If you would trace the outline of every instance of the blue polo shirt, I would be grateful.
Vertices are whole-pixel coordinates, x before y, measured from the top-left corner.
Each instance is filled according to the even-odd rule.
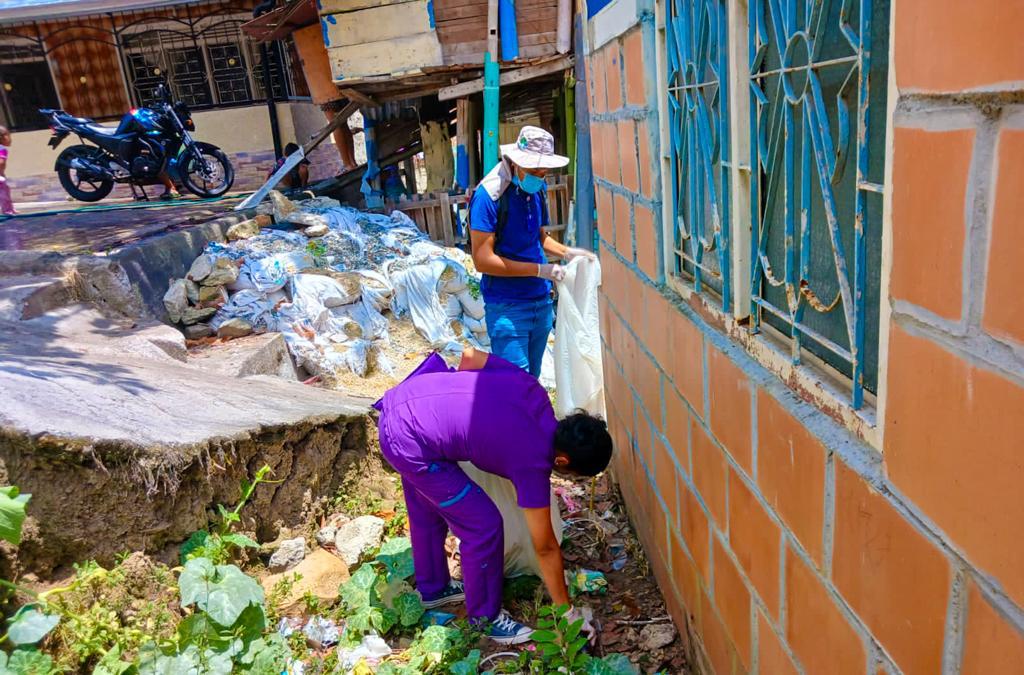
[[[548,226],[548,215],[544,203],[545,186],[541,192],[531,195],[510,184],[503,195],[508,201],[507,220],[496,252],[499,256],[516,261],[542,264],[547,262],[541,243],[542,228]],[[481,284],[481,291],[486,303],[514,303],[536,301],[549,297],[551,289],[550,281],[535,277],[496,277],[484,273]],[[474,192],[469,209],[469,222],[472,230],[494,234],[497,224],[498,202],[492,200],[486,190],[479,188]]]

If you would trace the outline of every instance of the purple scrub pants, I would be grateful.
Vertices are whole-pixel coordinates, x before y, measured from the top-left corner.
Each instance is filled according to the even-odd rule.
[[[449,528],[460,540],[461,564],[469,619],[493,620],[501,611],[503,576],[503,524],[500,512],[485,492],[468,477],[456,463],[444,460],[434,461],[422,459],[422,449],[407,435],[402,433],[400,421],[390,421],[385,413],[380,419],[380,441],[382,454],[401,475],[408,513],[417,587],[423,597],[428,600],[436,597],[450,582],[445,546]]]

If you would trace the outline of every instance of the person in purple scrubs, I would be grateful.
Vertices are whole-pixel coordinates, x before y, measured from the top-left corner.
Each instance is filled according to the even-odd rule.
[[[569,604],[561,550],[551,524],[550,497],[552,470],[565,475],[594,476],[608,467],[613,443],[604,421],[581,411],[557,421],[547,392],[531,374],[498,357],[467,348],[458,370],[451,370],[437,353],[427,358],[407,379],[387,392],[374,406],[380,413],[378,422],[381,453],[401,476],[408,513],[417,586],[428,609],[465,600],[469,619],[486,624],[489,637],[501,644],[517,644],[529,640],[533,631],[508,615],[501,607],[503,579],[503,525],[499,510],[484,491],[464,474],[457,462],[468,461],[480,469],[503,477],[514,483],[519,507],[523,509],[547,590],[555,605]],[[444,543],[449,529],[459,538],[464,583],[450,579]],[[583,630],[591,635],[594,629],[585,621]],[[582,617],[576,609],[571,610],[573,620]]]

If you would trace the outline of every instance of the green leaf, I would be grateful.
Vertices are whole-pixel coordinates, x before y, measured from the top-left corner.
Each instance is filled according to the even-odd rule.
[[[599,659],[592,659],[587,663],[585,671],[587,675],[639,675],[640,671],[631,663],[627,657],[621,654],[611,654]]]
[[[386,634],[398,623],[399,619],[397,612],[389,607],[380,608],[379,612],[373,615],[371,622],[374,628],[381,634]]]
[[[242,671],[254,675],[279,675],[286,670],[288,664],[293,657],[291,650],[285,638],[276,632],[253,641],[239,659],[239,663],[244,667]]]
[[[60,615],[42,613],[33,607],[27,606],[19,610],[9,622],[8,638],[13,645],[33,645],[40,641],[60,623]]]
[[[450,666],[449,671],[452,675],[477,675],[481,657],[481,653],[479,649],[472,649],[467,656],[454,663]]]
[[[539,629],[532,632],[532,641],[536,643],[554,643],[557,639],[557,635],[549,630]]]
[[[96,665],[93,670],[91,675],[128,675],[135,671],[135,666],[131,663],[126,662],[121,660],[121,649],[118,644],[111,648]]]
[[[397,613],[399,622],[403,626],[407,627],[415,625],[424,614],[424,609],[421,598],[418,593],[412,592],[407,592],[400,595],[394,600],[393,607]]]
[[[345,582],[339,587],[339,593],[348,608],[352,611],[372,605],[378,605],[384,585],[383,579],[372,565],[364,564]]]
[[[388,581],[395,579],[405,579],[411,577],[414,572],[414,566],[410,539],[406,537],[396,537],[390,539],[383,544],[375,559],[385,566]]]
[[[240,548],[259,548],[259,544],[252,539],[242,534],[236,533],[229,533],[222,536],[221,539],[224,543],[230,544]]]
[[[5,486],[0,488],[0,538],[16,545],[20,544],[23,524],[26,517],[26,505],[31,495],[21,494],[16,486]]]
[[[179,555],[182,566],[193,556],[191,554],[198,549],[205,548],[211,535],[205,530],[199,530],[192,533],[187,541],[183,543],[179,550]]]
[[[5,672],[14,675],[48,675],[54,671],[52,658],[48,655],[33,649],[17,649],[11,653],[7,662]]]
[[[264,591],[258,582],[244,574],[240,569],[233,565],[215,565],[206,558],[195,558],[187,562],[179,578],[179,585],[182,606],[186,607],[194,604],[207,613],[212,620],[223,626],[232,626],[245,609],[252,604],[262,604],[264,600]]]
[[[564,633],[564,639],[566,643],[572,643],[579,635],[581,629],[583,624],[583,619],[581,618],[569,625]]]

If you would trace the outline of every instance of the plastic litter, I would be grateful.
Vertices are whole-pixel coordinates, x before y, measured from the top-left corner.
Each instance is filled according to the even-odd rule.
[[[338,664],[346,672],[354,668],[364,658],[369,665],[376,665],[382,659],[390,655],[392,651],[389,645],[375,633],[371,633],[364,636],[360,644],[354,648],[338,650]]]
[[[427,610],[424,614],[421,620],[421,624],[425,627],[433,625],[445,625],[455,620],[456,619],[456,615],[436,610]]]
[[[308,620],[302,630],[307,639],[319,648],[331,646],[338,643],[340,639],[340,632],[338,627],[332,620],[319,616],[313,616]]]
[[[574,573],[569,576],[568,583],[568,590],[571,597],[574,597],[582,593],[605,594],[608,588],[607,580],[602,572],[580,568]]]
[[[561,417],[581,408],[594,415],[605,416],[604,392],[598,305],[598,288],[601,282],[601,270],[599,261],[577,257],[567,265],[565,279],[558,284],[559,296],[555,331],[554,354],[554,373],[557,391],[556,414]]]

